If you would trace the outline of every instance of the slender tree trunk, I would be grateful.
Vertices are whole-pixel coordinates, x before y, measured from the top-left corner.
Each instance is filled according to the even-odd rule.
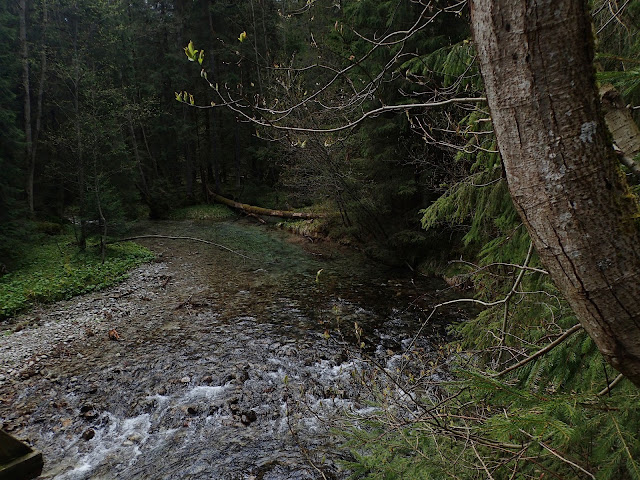
[[[584,327],[609,363],[640,387],[640,237],[636,221],[640,213],[636,199],[631,195],[620,170],[601,115],[594,77],[592,29],[585,0],[540,0],[533,2],[518,0],[471,0],[472,28],[495,130],[512,197],[542,260]]]
[[[147,137],[145,131],[144,125],[140,121],[140,126],[145,148],[151,160],[155,177],[156,180],[159,176],[159,171],[157,161],[155,157],[152,153],[150,149]]]
[[[141,158],[139,152],[138,145],[131,113],[128,113],[127,118],[128,118],[129,130],[131,136],[132,142],[132,146],[136,163],[139,171],[142,190],[144,194],[146,203],[151,203],[151,197],[143,167]]]
[[[206,117],[207,121],[206,125],[208,133],[209,143],[209,156],[208,169],[211,170],[211,176],[214,180],[214,189],[215,193],[220,193],[220,179],[218,163],[218,142],[216,128],[216,110],[211,108],[210,113],[208,111]]]
[[[101,263],[104,264],[106,256],[106,242],[108,230],[107,222],[103,212],[101,200],[100,189],[99,176],[97,170],[97,160],[94,154],[94,188],[96,204],[98,210],[99,216],[99,226],[101,229],[100,243],[101,255]]]
[[[25,153],[27,176],[25,188],[30,215],[33,215],[34,211],[33,189],[34,177],[34,169],[32,165],[32,136],[31,103],[30,78],[29,65],[29,57],[27,33],[26,21],[27,13],[27,5],[26,0],[18,0],[19,20],[19,29],[20,51],[22,66],[22,85],[24,92],[23,112],[24,118],[25,146]]]
[[[234,124],[234,153],[235,175],[236,175],[235,182],[236,189],[238,190],[238,194],[240,193],[241,181],[241,173],[240,150],[240,145],[239,122],[237,118]]]
[[[88,236],[86,219],[87,215],[86,194],[86,177],[82,133],[81,129],[80,106],[80,86],[81,78],[78,47],[78,37],[77,12],[73,20],[73,50],[74,54],[73,61],[74,74],[73,81],[73,99],[76,142],[76,173],[78,181],[78,195],[80,223],[80,234],[78,240],[79,247],[83,250],[86,248],[86,241]]]
[[[219,194],[221,190],[219,155],[219,148],[218,133],[217,129],[218,125],[217,118],[217,109],[210,109],[210,119],[208,115],[207,118],[210,123],[210,157],[209,164],[213,170],[213,175],[215,183],[214,192]],[[214,83],[217,81],[216,57],[214,56],[215,46],[212,42],[210,57],[209,55],[212,75],[211,77]],[[213,17],[211,12],[211,8],[208,8],[208,15],[211,39],[216,39],[216,34],[213,22]]]
[[[37,102],[35,124],[35,128],[33,132],[31,150],[28,165],[27,185],[30,213],[34,214],[34,186],[36,159],[39,135],[41,129],[42,109],[45,85],[47,73],[47,51],[46,36],[48,21],[48,17],[47,0],[43,0],[42,4],[43,10],[42,29],[43,33],[41,59],[41,69],[38,88]]]
[[[253,46],[254,44],[255,63],[259,92],[262,98],[263,93],[262,82],[260,70],[260,65],[258,47],[258,33],[255,14],[254,5],[254,0],[250,0],[251,12],[252,21],[254,36],[252,40]]]

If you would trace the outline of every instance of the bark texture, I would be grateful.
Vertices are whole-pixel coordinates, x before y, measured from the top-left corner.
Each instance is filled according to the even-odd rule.
[[[249,214],[256,215],[272,216],[281,218],[302,219],[313,219],[326,217],[326,215],[317,213],[303,212],[299,212],[284,210],[276,210],[240,203],[224,197],[211,191],[209,191],[211,198],[218,202],[226,205],[232,208],[240,210]]]
[[[605,85],[600,88],[600,94],[605,122],[612,136],[615,143],[624,154],[632,158],[640,153],[640,130],[632,118],[631,111],[625,105],[618,91],[611,85]]]
[[[543,263],[608,362],[640,387],[640,237],[637,224],[639,213],[637,201],[631,194],[620,170],[601,115],[593,68],[592,31],[585,0],[471,0],[472,28],[495,130],[510,189],[515,205],[528,229]]]

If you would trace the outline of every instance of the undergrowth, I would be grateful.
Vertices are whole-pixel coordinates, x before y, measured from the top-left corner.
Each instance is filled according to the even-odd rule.
[[[169,217],[172,220],[199,220],[220,221],[232,219],[236,217],[236,215],[229,207],[219,204],[208,205],[210,204],[204,204],[202,205],[195,205],[174,210],[170,212]]]
[[[539,262],[527,233],[511,202],[487,112],[476,111],[459,120],[460,130],[466,132],[466,143],[454,160],[468,172],[465,178],[453,178],[442,196],[422,212],[424,229],[448,229],[465,232],[458,250],[463,260],[455,261],[445,273],[459,277],[474,288],[467,300],[480,306],[481,313],[450,328],[455,341],[448,346],[453,353],[445,359],[432,359],[449,372],[448,383],[421,367],[412,375],[406,371],[392,372],[393,380],[372,387],[377,413],[354,424],[347,444],[353,460],[347,463],[353,479],[459,479],[526,480],[555,479],[640,480],[640,390],[609,367],[592,340],[577,324],[577,319]],[[450,67],[448,73],[461,80],[466,69]],[[439,59],[435,57],[422,59],[425,66]],[[407,358],[415,353],[407,350]],[[455,47],[445,57],[453,55]]]
[[[41,243],[24,246],[24,255],[19,267],[14,271],[0,278],[0,319],[10,317],[38,303],[48,303],[105,288],[123,280],[130,269],[152,259],[154,255],[148,249],[133,243],[109,245],[106,250],[105,260],[102,264],[99,248],[88,247],[83,253],[72,242],[74,237],[66,235],[46,238]]]

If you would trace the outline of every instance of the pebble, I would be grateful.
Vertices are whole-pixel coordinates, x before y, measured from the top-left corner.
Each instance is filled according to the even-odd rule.
[[[95,437],[95,431],[92,429],[88,429],[82,434],[82,438],[86,441],[88,441]]]
[[[190,382],[191,380],[192,379],[188,376],[187,376],[180,378],[181,383],[185,383],[185,384]]]
[[[133,288],[144,291],[155,286],[155,279],[164,275],[167,268],[166,264],[160,262],[144,265],[130,272],[129,277],[126,281],[110,290],[89,294],[89,297],[82,297],[65,302],[63,310],[58,303],[56,310],[40,314],[40,323],[2,338],[11,338],[15,336],[15,341],[8,342],[0,347],[0,367],[4,376],[16,376],[22,368],[33,365],[34,353],[37,360],[59,356],[62,343],[71,350],[78,340],[86,342],[85,328],[90,328],[96,331],[107,330],[112,327],[108,325],[109,320],[105,318],[103,311],[107,305],[111,308],[114,300],[110,298],[116,292],[126,292]],[[14,326],[32,318],[33,314],[14,317],[9,325]],[[75,356],[79,353],[75,351],[70,353]]]

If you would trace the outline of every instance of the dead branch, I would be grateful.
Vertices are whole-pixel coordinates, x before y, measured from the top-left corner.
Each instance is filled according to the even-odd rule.
[[[306,212],[298,212],[286,210],[276,210],[240,203],[224,197],[211,191],[208,192],[214,200],[228,206],[242,211],[251,216],[256,216],[261,215],[297,219],[314,219],[326,217],[326,214]]]
[[[554,348],[560,344],[574,333],[580,330],[583,328],[581,324],[577,324],[571,328],[564,333],[554,341],[534,354],[526,358],[514,365],[500,372],[489,375],[492,377],[499,377],[509,372],[519,368],[552,350]]]
[[[594,480],[597,478],[592,474],[574,462],[562,456],[555,450],[525,431],[521,429],[518,430],[522,433],[536,442],[542,447],[560,460],[575,468],[576,468]]]
[[[624,378],[624,374],[619,374],[616,378],[601,391],[599,392],[597,396],[600,397],[606,395]]]
[[[112,244],[135,240],[140,239],[147,239],[156,238],[174,240],[189,240],[207,244],[212,245],[221,249],[229,252],[239,256],[246,259],[258,261],[259,259],[245,255],[230,248],[223,245],[212,242],[202,239],[193,237],[181,236],[150,235],[140,235],[107,242],[105,244]]]
[[[521,269],[511,289],[507,295],[504,300],[504,305],[503,320],[499,345],[501,347],[503,347],[506,336],[506,332],[508,316],[508,312],[511,299],[516,292],[517,294],[517,289],[521,282],[524,276],[525,270]],[[534,250],[533,243],[534,242],[530,242],[527,254],[525,260],[523,264],[526,267],[531,259]],[[501,351],[498,356],[498,364],[500,361]]]

